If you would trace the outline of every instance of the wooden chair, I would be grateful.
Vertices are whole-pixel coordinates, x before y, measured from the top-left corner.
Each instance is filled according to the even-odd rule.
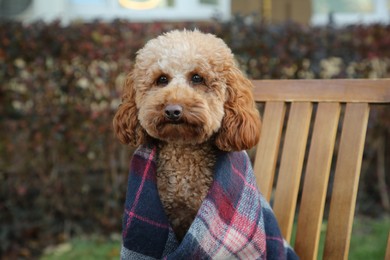
[[[301,259],[317,259],[320,234],[332,162],[336,149],[337,155],[328,220],[323,259],[348,259],[348,254],[360,173],[367,126],[369,115],[370,104],[383,103],[390,106],[390,79],[371,80],[364,79],[360,80],[253,80],[255,101],[264,104],[263,123],[261,137],[256,150],[254,169],[260,190],[269,201],[273,195],[273,208],[283,234],[288,242],[291,238],[294,216],[298,215],[297,228],[294,248]],[[299,214],[295,213],[301,179],[304,166],[305,172],[299,210]],[[341,116],[343,114],[341,136],[336,136]],[[276,188],[273,187],[276,166],[279,166]],[[286,110],[289,107],[287,124],[283,132]],[[390,255],[390,246],[388,242],[387,254]],[[309,139],[309,130],[312,124],[312,131]],[[316,108],[316,115],[312,116],[314,108]],[[339,145],[335,147],[336,140],[339,140]],[[306,146],[310,146],[306,156]]]

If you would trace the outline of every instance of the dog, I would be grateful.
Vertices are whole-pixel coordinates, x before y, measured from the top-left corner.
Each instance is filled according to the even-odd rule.
[[[260,136],[261,120],[252,95],[252,84],[238,68],[231,50],[222,40],[211,34],[206,34],[199,31],[173,30],[147,42],[145,46],[137,52],[134,68],[128,75],[125,82],[121,105],[115,115],[113,124],[116,135],[122,143],[134,146],[138,146],[151,140],[158,143],[157,185],[160,198],[172,227],[179,240],[183,238],[195,217],[213,181],[213,172],[217,151],[237,151],[249,149],[256,145]]]

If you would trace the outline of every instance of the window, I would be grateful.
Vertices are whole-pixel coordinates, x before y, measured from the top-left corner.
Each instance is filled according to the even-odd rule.
[[[150,9],[164,7],[173,7],[175,4],[175,0],[118,0],[121,6],[130,9],[139,9],[137,10]]]
[[[332,22],[338,25],[343,25],[360,23],[364,24],[375,23],[386,23],[390,22],[390,0],[312,0],[313,12],[311,22],[316,25],[323,25]]]
[[[314,12],[318,14],[343,13],[373,13],[375,8],[373,0],[313,0],[314,7]],[[390,0],[387,1],[390,2]]]
[[[214,5],[218,5],[218,0],[200,0],[200,3],[203,4]]]
[[[83,5],[100,5],[105,3],[107,1],[103,0],[72,0],[70,1],[72,4]]]

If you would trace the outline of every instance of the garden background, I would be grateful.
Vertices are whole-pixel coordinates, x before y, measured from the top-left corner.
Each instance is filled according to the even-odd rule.
[[[247,23],[245,19],[237,17],[230,22],[176,23],[134,23],[118,20],[111,22],[74,23],[63,27],[59,22],[23,24],[18,22],[0,21],[0,258],[38,258],[50,246],[65,243],[74,237],[95,234],[108,238],[120,233],[122,214],[129,162],[132,149],[122,145],[114,138],[111,121],[119,103],[124,78],[131,69],[136,52],[149,39],[174,28],[198,28],[205,32],[210,32],[224,39],[234,52],[242,70],[252,79],[361,78],[390,78],[390,25],[379,24],[342,27],[309,27],[291,23],[272,25],[264,23]],[[358,198],[357,215],[376,220],[389,219],[390,207],[389,195],[390,179],[390,109],[376,105],[371,111]]]

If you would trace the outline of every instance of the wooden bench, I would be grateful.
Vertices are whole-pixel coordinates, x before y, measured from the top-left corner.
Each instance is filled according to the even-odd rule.
[[[380,103],[390,105],[390,79],[370,80],[253,80],[255,101],[264,105],[262,133],[256,151],[254,169],[260,190],[269,201],[273,197],[273,208],[283,234],[288,242],[291,238],[294,216],[298,216],[294,249],[302,259],[317,259],[320,234],[332,162],[334,154],[338,156],[335,165],[333,185],[327,227],[323,259],[348,259],[348,255],[360,173],[370,107],[370,104]],[[301,178],[303,184],[298,215],[296,208]],[[273,186],[277,164],[279,169],[275,190]],[[390,246],[388,241],[386,257],[390,260]],[[341,136],[337,136],[338,125],[342,125]],[[287,124],[284,128],[286,110],[288,113]],[[302,173],[305,166],[304,180]],[[340,141],[336,147],[336,140]],[[314,110],[317,112],[312,116]],[[308,145],[308,152],[305,156]]]

